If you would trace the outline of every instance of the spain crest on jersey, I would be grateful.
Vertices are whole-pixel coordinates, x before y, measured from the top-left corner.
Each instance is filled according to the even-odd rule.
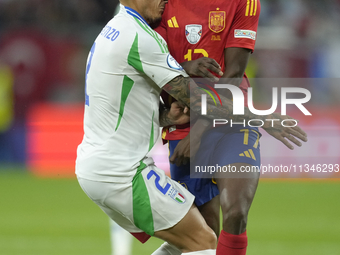
[[[202,25],[194,24],[189,24],[191,25],[186,25],[185,30],[185,34],[187,39],[190,44],[194,44],[198,43],[202,35]]]
[[[216,11],[210,11],[209,14],[209,26],[210,30],[216,33],[218,33],[224,30],[225,26],[226,12],[224,11],[219,11],[219,7]]]

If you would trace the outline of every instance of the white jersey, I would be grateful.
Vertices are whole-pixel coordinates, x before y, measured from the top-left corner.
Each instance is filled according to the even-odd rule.
[[[177,76],[181,75],[187,77],[186,73],[168,52],[167,44],[161,36],[153,30],[139,14],[132,9],[121,5],[120,11],[104,28],[95,41],[88,58],[86,72],[84,127],[84,135],[82,143],[77,148],[76,173],[78,177],[90,180],[110,182],[122,182],[131,181],[141,161],[151,149],[159,136],[159,98],[162,87]]]

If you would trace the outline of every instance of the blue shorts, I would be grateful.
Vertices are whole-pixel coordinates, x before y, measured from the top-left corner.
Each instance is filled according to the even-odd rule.
[[[192,193],[195,197],[195,202],[196,206],[200,206],[208,202],[213,198],[218,195],[219,195],[219,191],[217,186],[215,182],[211,179],[203,178],[205,179],[195,178],[190,178],[190,167],[189,163],[184,165],[178,166],[174,164],[170,163],[170,168],[171,178],[176,181],[177,181]],[[171,157],[177,145],[180,140],[172,140],[168,141],[170,154],[169,158]]]
[[[234,163],[244,163],[259,167],[261,163],[260,154],[260,145],[259,141],[261,134],[257,128],[251,127],[244,127],[241,125],[236,125],[232,127],[226,126],[217,127],[206,132],[202,138],[200,147],[195,157],[194,165],[199,166],[214,166],[218,165],[222,167]],[[179,166],[179,167],[174,164],[170,164],[171,178],[177,181],[187,188],[191,193],[195,195],[195,203],[198,207],[209,201],[219,193],[217,186],[211,178],[190,178],[190,165],[188,164]],[[171,157],[179,141],[179,140],[169,141],[170,158]]]
[[[244,127],[241,125],[234,125],[233,127],[225,126],[217,127],[205,133],[201,140],[200,147],[195,157],[194,165],[201,166],[215,166],[217,165],[222,167],[230,164],[239,163],[244,163],[259,167],[261,163],[260,152],[260,145],[259,141],[261,134],[257,128],[251,127]]]

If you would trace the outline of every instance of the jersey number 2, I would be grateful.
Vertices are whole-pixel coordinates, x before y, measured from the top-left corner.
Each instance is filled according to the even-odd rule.
[[[147,178],[149,181],[150,179],[153,175],[156,177],[155,180],[155,184],[158,190],[165,195],[169,189],[171,185],[168,183],[163,187],[159,184],[160,178],[160,176],[153,170],[152,170],[148,173]]]
[[[87,65],[86,71],[85,84],[85,105],[88,105],[89,107],[89,97],[87,93],[87,80],[89,71],[91,66],[93,54],[94,54],[96,43],[94,43],[91,49],[89,59]]]

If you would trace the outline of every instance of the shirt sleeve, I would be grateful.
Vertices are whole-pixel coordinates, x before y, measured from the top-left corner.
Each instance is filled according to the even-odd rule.
[[[227,37],[227,42],[224,48],[237,47],[246,48],[254,51],[257,33],[259,18],[261,8],[260,4],[260,0],[240,0],[232,23],[231,28]]]
[[[188,76],[182,67],[171,55],[168,50],[167,44],[161,36],[155,32],[153,33],[145,34],[140,36],[136,35],[135,39],[130,51],[128,59],[128,63],[136,69],[147,76],[157,84],[160,88],[176,77],[181,75],[185,77],[189,77]]]

